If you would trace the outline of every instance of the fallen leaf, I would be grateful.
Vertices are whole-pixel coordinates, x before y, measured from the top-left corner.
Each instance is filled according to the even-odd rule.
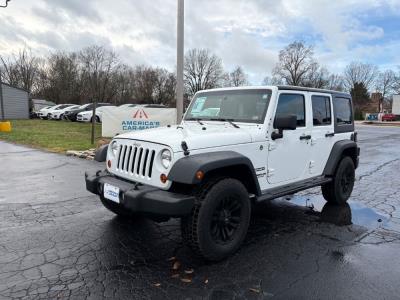
[[[172,269],[174,270],[178,270],[180,268],[181,264],[179,261],[175,261],[175,263],[173,265]]]
[[[171,257],[166,261],[175,261],[176,259],[176,257]]]
[[[207,284],[208,284],[209,280],[207,278],[204,283]]]
[[[186,274],[193,274],[194,273],[194,269],[188,269],[184,271]]]
[[[192,281],[192,279],[190,278],[181,278],[181,281],[185,283],[191,283]]]
[[[154,286],[156,287],[160,287],[161,285],[161,283],[155,283]]]
[[[174,273],[176,274],[172,274],[171,277],[174,278],[179,278],[180,274],[178,273]]]
[[[250,288],[249,290],[256,293],[260,293],[260,290],[255,288]]]

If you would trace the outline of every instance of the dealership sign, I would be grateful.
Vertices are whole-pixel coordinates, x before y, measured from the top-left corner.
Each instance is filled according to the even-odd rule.
[[[103,110],[102,136],[107,137],[112,137],[116,135],[131,131],[150,129],[168,125],[172,125],[176,123],[177,113],[175,108],[150,108],[138,107],[128,108],[124,107],[120,108],[116,107],[109,107]]]

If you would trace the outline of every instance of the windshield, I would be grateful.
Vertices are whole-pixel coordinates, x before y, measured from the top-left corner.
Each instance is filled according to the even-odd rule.
[[[185,120],[193,120],[232,121],[252,123],[263,123],[270,100],[271,96],[271,90],[260,90],[253,89],[251,90],[233,90],[209,92],[198,93],[191,103],[187,113],[186,112]]]
[[[69,107],[72,105],[67,104],[66,105],[62,105],[56,108],[56,110],[61,110]]]

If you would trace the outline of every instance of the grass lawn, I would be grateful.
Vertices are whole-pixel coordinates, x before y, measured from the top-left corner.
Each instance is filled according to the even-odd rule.
[[[35,120],[17,120],[11,121],[12,126],[12,130],[10,133],[0,132],[0,140],[27,145],[36,148],[40,148],[55,152],[64,152],[68,150],[85,150],[96,147],[95,145],[91,145],[91,124],[85,123],[61,121],[56,121],[33,119]],[[96,124],[95,136],[97,141],[101,139],[101,124]]]

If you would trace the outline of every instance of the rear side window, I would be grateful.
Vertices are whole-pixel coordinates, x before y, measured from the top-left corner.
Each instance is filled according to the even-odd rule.
[[[280,94],[278,102],[278,105],[276,113],[276,117],[291,115],[297,115],[297,126],[304,127],[306,123],[305,114],[305,100],[304,95],[298,94]]]
[[[312,96],[313,121],[313,125],[315,126],[319,126],[330,125],[332,122],[331,115],[331,111],[330,98],[325,96]]]
[[[350,99],[346,98],[339,98],[339,97],[334,99],[334,109],[335,113],[336,121],[338,125],[352,124],[352,112]]]

